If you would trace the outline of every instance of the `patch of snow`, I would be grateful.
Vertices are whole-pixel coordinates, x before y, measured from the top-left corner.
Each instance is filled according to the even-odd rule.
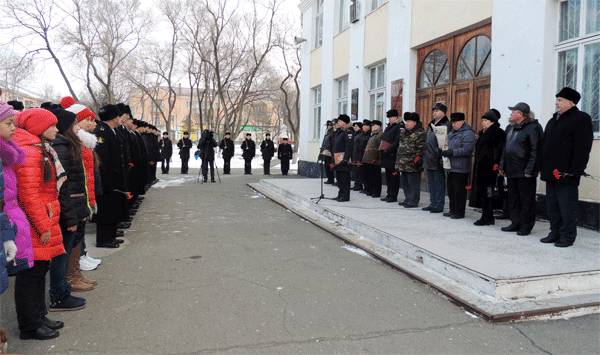
[[[351,245],[343,245],[342,248],[362,256],[375,260],[370,254],[361,249],[355,247]]]

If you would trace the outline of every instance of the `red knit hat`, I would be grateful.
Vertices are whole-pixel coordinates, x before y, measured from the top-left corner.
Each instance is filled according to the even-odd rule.
[[[33,108],[22,111],[18,117],[16,122],[17,126],[27,131],[36,136],[40,135],[47,129],[58,122],[56,116],[49,111],[45,109],[39,108]]]
[[[64,109],[77,115],[78,122],[80,122],[84,120],[90,116],[92,121],[95,119],[95,115],[93,112],[83,105],[76,103],[75,99],[69,96],[62,98],[60,104]]]

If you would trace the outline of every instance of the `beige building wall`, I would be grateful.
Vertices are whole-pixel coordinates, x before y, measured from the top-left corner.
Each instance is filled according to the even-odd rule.
[[[311,52],[310,65],[310,87],[313,88],[322,84],[322,46]]]
[[[364,57],[364,66],[368,67],[373,64],[384,60],[387,58],[388,32],[388,21],[389,3],[387,3],[376,10],[367,15],[365,19]]]
[[[348,75],[349,65],[349,57],[350,35],[350,31],[351,30],[347,29],[333,38],[333,78],[336,79],[346,75]]]
[[[418,21],[412,21],[411,36],[411,48],[418,48],[451,36],[458,32],[478,27],[481,25],[489,22],[492,16],[492,0],[413,0],[412,13],[412,19],[423,19]]]

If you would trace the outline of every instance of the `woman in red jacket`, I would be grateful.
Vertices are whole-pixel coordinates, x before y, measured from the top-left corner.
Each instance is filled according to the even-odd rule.
[[[45,289],[46,277],[52,257],[65,253],[59,224],[60,210],[57,187],[57,171],[59,184],[64,180],[64,172],[57,159],[54,151],[48,142],[55,138],[58,131],[56,127],[57,119],[51,112],[40,108],[34,108],[23,111],[18,118],[13,140],[26,152],[25,164],[13,166],[17,177],[19,203],[30,220],[34,259],[34,267],[17,273],[15,281],[15,303],[21,339],[51,339],[60,335],[57,330],[65,325],[61,321],[50,321],[46,316]]]

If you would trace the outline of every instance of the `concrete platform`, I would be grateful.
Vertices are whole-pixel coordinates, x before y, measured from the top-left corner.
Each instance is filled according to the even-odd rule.
[[[500,231],[500,227],[508,225],[509,221],[503,220],[492,226],[479,227],[472,224],[481,214],[468,207],[465,219],[452,220],[439,214],[431,214],[420,209],[406,209],[396,203],[387,203],[353,191],[350,202],[340,203],[327,198],[315,203],[320,194],[320,179],[264,179],[249,186],[302,217],[376,256],[435,288],[457,303],[487,319],[497,321],[560,313],[584,314],[600,312],[600,233],[579,228],[577,242],[570,248],[560,248],[538,242],[549,232],[549,223],[539,220],[531,234],[524,237]],[[336,197],[338,188],[324,185],[324,197]],[[429,195],[422,192],[420,208],[428,205]]]

